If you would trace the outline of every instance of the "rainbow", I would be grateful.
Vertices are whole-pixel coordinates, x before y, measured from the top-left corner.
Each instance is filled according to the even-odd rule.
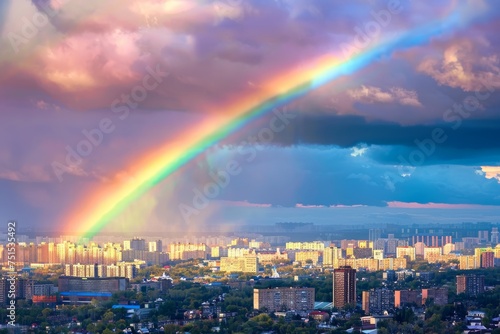
[[[110,189],[91,194],[66,220],[73,229],[76,223],[82,229],[77,233],[86,238],[93,237],[122,212],[130,204],[174,172],[204,151],[255,119],[318,88],[342,76],[350,75],[382,57],[391,55],[395,51],[428,43],[431,38],[449,30],[458,28],[474,19],[469,13],[477,13],[477,8],[471,9],[466,6],[447,14],[442,20],[427,24],[380,41],[347,59],[327,55],[309,63],[298,70],[280,74],[267,82],[264,89],[258,93],[233,100],[217,109],[226,111],[223,116],[215,116],[179,136],[161,147],[153,149],[141,158],[135,160],[132,172],[136,177]]]

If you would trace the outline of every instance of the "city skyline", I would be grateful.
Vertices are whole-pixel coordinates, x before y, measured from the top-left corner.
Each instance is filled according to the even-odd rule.
[[[62,0],[4,1],[0,6],[0,70],[3,74],[0,80],[0,220],[18,220],[18,231],[73,233],[86,236],[119,231],[197,232],[217,225],[230,232],[244,225],[268,225],[288,221],[320,224],[350,224],[484,222],[498,223],[500,215],[500,145],[498,141],[500,70],[497,27],[500,10],[487,1],[441,1],[432,7],[405,0],[343,3],[315,1],[175,1],[165,6],[156,1],[130,1],[114,6],[93,0],[84,5]]]
[[[436,0],[431,3],[411,0],[0,0],[0,222],[0,333],[168,334],[173,333],[479,333],[500,334],[500,7],[492,0]]]

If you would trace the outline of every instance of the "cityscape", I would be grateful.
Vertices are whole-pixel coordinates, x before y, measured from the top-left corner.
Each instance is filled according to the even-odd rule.
[[[328,334],[500,334],[500,7],[492,0],[439,0],[431,2],[396,0],[2,0],[0,10],[0,334]]]
[[[423,331],[445,330],[494,332],[500,323],[498,293],[500,259],[499,224],[485,223],[466,223],[454,226],[428,226],[390,225],[357,231],[366,238],[353,239],[297,241],[297,234],[285,231],[314,230],[309,223],[291,223],[278,223],[265,234],[191,236],[169,238],[101,236],[92,241],[73,236],[45,237],[17,234],[14,249],[0,245],[3,268],[15,267],[14,275],[0,279],[0,303],[5,304],[4,318],[9,319],[10,294],[15,291],[18,321],[25,323],[17,329],[24,331],[43,331],[60,330],[93,332],[111,330],[172,333],[185,331],[202,333],[208,330],[217,332],[278,331],[292,332],[298,329],[316,333],[361,331],[368,332],[389,330],[391,326],[400,330]],[[441,317],[439,324],[430,324],[429,310]],[[34,317],[29,309],[42,311]],[[319,237],[325,232],[319,229],[315,235]],[[9,258],[9,254],[15,254],[15,263]],[[2,235],[3,242],[8,242],[8,235]]]

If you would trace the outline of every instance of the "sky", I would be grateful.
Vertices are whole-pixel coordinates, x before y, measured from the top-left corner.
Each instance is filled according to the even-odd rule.
[[[347,60],[401,36],[399,43],[355,70],[337,77],[251,121],[201,151],[114,214],[103,231],[139,231],[198,230],[220,223],[229,226],[289,221],[382,223],[401,213],[404,221],[434,222],[453,216],[454,221],[500,221],[500,58],[500,8],[491,0],[435,0],[431,6],[419,1],[227,0],[87,0],[9,0],[0,2],[0,220],[16,219],[21,229],[33,232],[54,232],[83,233],[97,210],[112,210],[117,189],[140,178],[149,161],[169,152],[159,149],[167,145],[173,152],[207,124],[218,124],[230,118],[228,104],[248,96],[279,96],[289,88],[283,74],[293,72],[307,78],[309,68],[325,57]],[[435,28],[427,38],[418,39],[428,25]]]

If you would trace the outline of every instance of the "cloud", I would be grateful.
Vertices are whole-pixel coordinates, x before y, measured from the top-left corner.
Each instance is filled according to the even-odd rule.
[[[314,208],[312,209],[317,208],[325,208],[325,206],[323,205],[306,205],[299,203],[298,203],[294,206],[297,208],[308,208],[306,209]]]
[[[418,107],[422,106],[418,99],[417,93],[400,87],[395,87],[388,89],[390,90],[384,91],[380,87],[367,86],[364,85],[357,89],[350,90],[346,93],[354,100],[362,103],[366,103],[370,104],[375,103],[397,103],[403,105]]]
[[[455,41],[446,46],[439,57],[427,57],[418,65],[417,70],[430,76],[436,80],[439,84],[461,89],[468,92],[475,91],[481,91],[500,88],[500,60],[496,51],[491,47],[489,42],[485,38],[479,37],[479,38]],[[477,49],[482,49],[486,52],[478,53]]]
[[[410,176],[401,176],[401,167],[374,160],[368,154],[355,158],[351,157],[351,149],[334,147],[325,148],[301,146],[297,148],[280,148],[274,147],[264,148],[251,163],[240,160],[242,172],[233,178],[221,194],[219,199],[236,201],[246,200],[252,203],[269,203],[275,206],[295,207],[299,204],[306,207],[317,206],[346,205],[358,205],[385,206],[387,202],[399,202],[500,205],[500,198],[496,198],[500,185],[476,174],[477,166],[451,165],[427,165],[413,168]],[[178,196],[182,197],[183,189],[201,188],[206,184],[209,172],[201,168],[194,173],[199,180],[179,186]],[[224,161],[238,158],[238,148],[226,147],[222,150],[214,150],[210,154],[219,158],[211,160],[218,161],[224,167]],[[217,164],[210,167],[218,171]],[[378,151],[379,147],[370,147]],[[185,178],[193,181],[191,176]],[[206,178],[199,178],[205,174]]]
[[[338,45],[354,37],[358,28],[373,20],[373,11],[387,9],[386,1],[375,1],[369,5],[362,1],[355,1],[345,6],[331,6],[321,1],[258,1],[224,0],[148,1],[130,0],[105,2],[90,0],[78,5],[71,1],[52,1],[52,9],[57,14],[49,17],[50,23],[36,35],[33,51],[28,48],[30,66],[24,66],[19,57],[9,57],[0,70],[11,69],[1,86],[12,86],[24,79],[32,85],[29,95],[48,94],[66,107],[82,110],[109,108],[110,103],[141,80],[146,67],[160,64],[173,74],[141,107],[151,110],[183,110],[191,112],[221,112],[221,102],[266,90],[269,80],[292,69],[300,68],[326,55],[337,55],[342,53]],[[364,73],[350,75],[348,80],[363,85],[355,89],[350,84],[342,90],[349,90],[349,97],[363,105],[338,112],[360,114],[370,117],[391,117],[402,122],[413,116],[399,110],[379,115],[375,109],[383,105],[412,108],[426,106],[421,97],[435,87],[409,87],[415,76],[415,68],[406,68],[395,73],[392,58],[390,62],[372,60]],[[444,1],[433,10],[414,4],[405,5],[402,12],[392,17],[390,22],[380,33],[381,40],[395,32],[411,29],[433,18],[443,16],[452,4]],[[29,12],[19,3],[13,4],[12,17],[24,11],[29,18],[37,8],[42,13],[47,2],[42,0],[34,0]],[[368,75],[379,71],[389,65],[394,76]],[[7,30],[21,31],[13,19]],[[487,41],[486,31],[479,27],[477,34]],[[426,53],[430,54],[441,45],[433,45]],[[430,117],[426,112],[420,111],[418,118]],[[11,99],[17,99],[13,94],[4,94]],[[423,45],[414,49],[428,49]],[[486,61],[494,64],[494,58]],[[368,104],[370,110],[362,110]]]
[[[500,166],[481,166],[480,175],[484,175],[485,178],[490,179],[496,179],[500,184]]]
[[[426,160],[431,161],[438,157],[452,159],[465,158],[469,156],[475,156],[479,157],[484,154],[495,155],[499,153],[500,143],[496,139],[500,121],[499,117],[482,120],[460,119],[460,127],[456,128],[456,123],[443,121],[432,124],[401,125],[395,122],[374,120],[370,121],[361,116],[345,115],[341,116],[328,114],[318,115],[311,115],[301,111],[295,119],[281,132],[275,134],[273,143],[288,145],[306,144],[313,145],[337,145],[343,147],[364,147],[368,145],[376,145],[387,146],[386,157],[393,157],[392,162],[398,161],[396,153],[409,154],[412,150],[419,149],[416,142],[427,140],[431,140],[433,131],[438,128],[443,130],[446,140],[440,143],[435,143],[435,151]],[[252,128],[241,130],[242,138],[252,133]],[[368,148],[363,155],[372,154],[376,155],[382,153],[381,151],[373,152]]]
[[[403,202],[393,201],[391,202],[387,202],[387,206],[391,208],[399,208],[422,209],[481,209],[486,207],[488,208],[492,206],[486,206],[474,204],[460,204],[438,203],[427,203],[407,202]]]
[[[361,156],[367,152],[368,148],[367,147],[363,147],[357,148],[359,147],[353,147],[352,150],[351,156],[355,157],[360,156]]]
[[[219,200],[218,203],[219,204],[227,206],[244,207],[271,207],[272,205],[273,204],[259,203],[253,203],[246,201],[229,201]]]

